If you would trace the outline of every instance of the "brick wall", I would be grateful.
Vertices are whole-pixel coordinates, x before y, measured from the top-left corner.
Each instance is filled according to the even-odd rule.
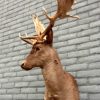
[[[19,39],[18,34],[19,32],[24,33],[24,32],[29,33],[34,33],[34,26],[32,22],[31,15],[31,14],[36,12],[39,17],[43,22],[47,26],[48,22],[42,14],[42,9],[41,9],[43,5],[46,7],[49,13],[52,12],[56,10],[56,4],[55,0],[0,0],[0,100],[43,100],[44,88],[44,83],[43,78],[41,74],[41,70],[36,68],[30,71],[25,71],[20,68],[20,64],[29,51],[30,50],[30,46],[23,42]],[[78,82],[80,92],[81,100],[100,100],[100,0],[77,0],[77,4],[74,6],[74,10],[70,13],[77,15],[76,14],[80,16],[80,20],[72,19],[66,19],[57,21],[55,27],[53,28],[54,32],[54,46],[57,50],[60,56],[62,64],[64,65],[64,69],[68,71],[73,74],[76,78]]]

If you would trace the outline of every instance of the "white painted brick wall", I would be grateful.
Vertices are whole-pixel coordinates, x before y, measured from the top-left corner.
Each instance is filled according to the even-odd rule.
[[[19,39],[18,34],[19,32],[23,33],[25,32],[29,34],[35,32],[34,27],[31,16],[32,13],[37,13],[37,14],[44,24],[46,25],[48,24],[48,20],[43,15],[42,11],[42,7],[45,6],[47,9],[49,14],[53,14],[49,12],[54,12],[56,9],[56,4],[55,0],[0,0],[0,100],[43,100],[44,88],[44,83],[42,75],[40,69],[34,69],[30,71],[25,71],[20,68],[20,64],[22,60],[23,60],[30,50],[30,46],[23,42]],[[81,16],[79,20],[73,19],[66,19],[57,21],[55,27],[53,28],[54,32],[54,46],[57,50],[61,59],[62,64],[64,65],[64,69],[68,71],[76,77],[79,87],[81,100],[100,100],[100,20],[100,0],[77,0],[77,4],[74,6],[74,10],[70,13]]]

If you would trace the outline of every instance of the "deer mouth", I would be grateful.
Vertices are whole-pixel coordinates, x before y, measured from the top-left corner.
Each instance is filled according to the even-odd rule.
[[[32,66],[31,68],[27,66],[25,66],[24,62],[22,65],[21,63],[21,68],[27,71],[32,69]]]

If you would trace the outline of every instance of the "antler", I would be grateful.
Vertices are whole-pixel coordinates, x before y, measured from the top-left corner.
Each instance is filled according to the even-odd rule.
[[[73,4],[77,2],[74,0],[57,0],[58,4],[58,8],[57,12],[55,16],[58,16],[58,18],[63,18],[70,17],[75,18],[79,18],[79,16],[74,16],[67,14],[71,9],[72,11],[72,6],[75,5]]]
[[[46,14],[47,20],[48,18],[50,22],[47,28],[45,29],[43,24],[41,23],[36,15],[34,17],[32,14],[32,18],[35,26],[36,33],[39,34],[34,36],[29,36],[25,35],[25,37],[24,37],[19,34],[19,37],[26,42],[33,45],[36,43],[40,43],[45,41],[46,39],[48,43],[52,43],[53,39],[53,35],[52,28],[53,27],[56,20],[58,18],[62,19],[68,17],[77,18],[78,20],[79,16],[73,16],[68,14],[68,13],[72,8],[73,3],[74,5],[75,0],[57,0],[58,6],[57,11],[54,16],[49,16],[47,15],[47,11],[46,11],[44,7],[43,9],[45,16]]]
[[[33,23],[34,21],[35,28],[37,35],[32,36],[28,36],[25,32],[24,36],[20,36],[22,35],[19,33],[19,37],[24,41],[32,45],[36,44],[34,43],[39,43],[44,42],[45,38],[46,37],[41,38],[41,33],[45,30],[44,26],[38,18],[39,17],[35,15],[33,16],[32,14]]]
[[[42,34],[45,29],[44,26],[39,19],[37,15],[32,15],[33,22],[35,26],[35,30],[38,35],[40,36],[41,34],[41,32]]]
[[[79,19],[79,16],[74,16],[67,14],[72,8],[72,7],[75,2],[75,0],[57,0],[58,6],[56,14],[53,16],[48,16],[47,13],[46,9],[44,8],[43,7],[44,13],[46,16],[48,20],[49,18],[50,22],[50,23],[44,32],[43,31],[42,38],[47,34],[49,34],[49,32],[52,28],[53,27],[55,22],[57,18],[64,19],[62,18],[70,17]]]

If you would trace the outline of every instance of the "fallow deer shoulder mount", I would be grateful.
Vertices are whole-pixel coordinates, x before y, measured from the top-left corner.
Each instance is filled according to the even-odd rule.
[[[77,84],[75,79],[72,75],[67,72],[64,71],[58,55],[56,51],[53,47],[52,45],[53,43],[53,33],[52,29],[58,17],[59,18],[61,19],[70,17],[75,18],[80,18],[77,16],[73,16],[68,14],[68,13],[72,8],[73,3],[74,5],[74,0],[57,0],[58,4],[57,12],[56,12],[54,16],[48,16],[46,11],[44,8],[44,13],[49,20],[50,22],[46,29],[45,29],[43,24],[41,22],[36,15],[32,16],[33,21],[35,25],[35,28],[37,35],[29,36],[26,34],[25,36],[21,36],[21,34],[19,34],[19,37],[24,41],[32,45],[32,49],[30,53],[28,55],[24,61],[21,65],[21,69],[22,68],[25,70],[30,70],[35,67],[37,67],[41,68],[42,72],[45,82],[45,86],[46,90],[45,91],[44,100],[79,100],[79,93]]]

